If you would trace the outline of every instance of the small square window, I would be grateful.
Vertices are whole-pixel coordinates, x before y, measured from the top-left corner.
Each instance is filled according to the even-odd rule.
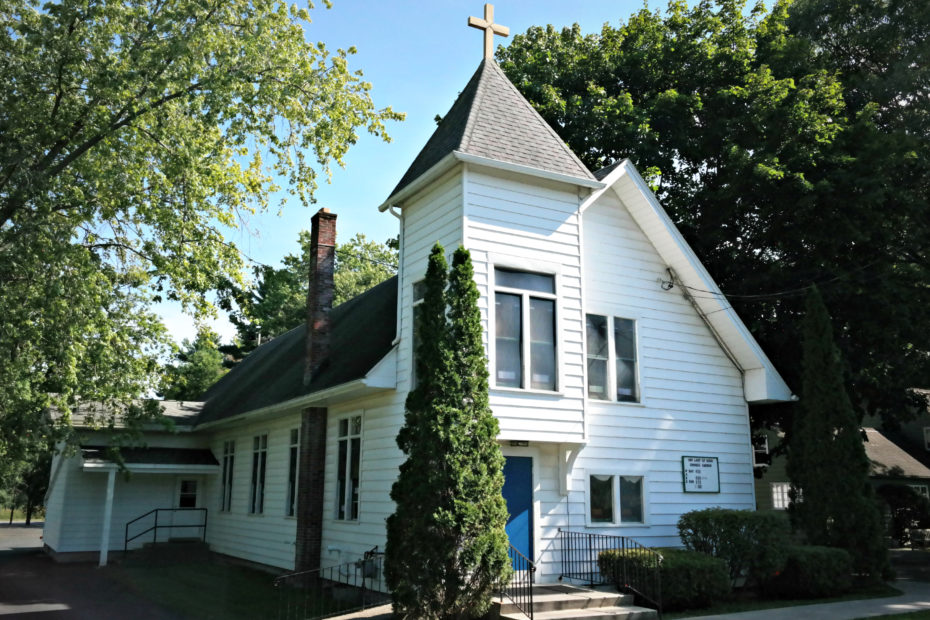
[[[777,510],[787,510],[790,502],[789,495],[790,484],[782,482],[780,483],[771,483],[772,499],[773,508]]]
[[[620,525],[645,524],[644,476],[607,475],[603,474],[591,474],[588,483],[589,499],[589,524],[611,524]]]

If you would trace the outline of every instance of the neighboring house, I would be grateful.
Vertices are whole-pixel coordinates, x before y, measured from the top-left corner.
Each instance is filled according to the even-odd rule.
[[[893,441],[882,431],[870,427],[862,428],[864,449],[870,462],[870,480],[875,488],[888,484],[897,484],[909,486],[922,495],[930,499],[930,469],[910,455]],[[770,452],[768,448],[774,449],[783,438],[783,434],[771,430],[764,433],[765,442],[757,441],[757,463],[766,460],[768,464],[756,481],[756,498],[758,510],[787,510],[789,502],[788,493],[790,485],[785,467],[787,458],[782,454],[766,459],[762,457]]]
[[[490,373],[490,405],[499,421],[512,544],[538,563],[537,581],[554,581],[560,574],[559,528],[629,536],[649,546],[679,545],[676,523],[683,512],[704,507],[755,508],[748,405],[788,401],[789,389],[628,160],[592,174],[532,108],[493,61],[485,59],[381,209],[399,220],[400,252],[399,275],[330,311],[335,215],[322,210],[312,217],[313,262],[307,323],[257,348],[206,393],[195,419],[173,436],[149,436],[148,445],[211,451],[210,470],[169,470],[179,466],[165,451],[165,473],[146,472],[128,479],[103,473],[98,451],[56,461],[46,522],[47,544],[56,553],[97,550],[110,513],[109,548],[121,547],[125,521],[153,508],[186,505],[209,508],[206,540],[215,552],[286,570],[344,563],[385,542],[385,520],[394,510],[388,493],[404,457],[395,443],[412,378],[416,306],[429,251],[438,240],[450,253],[460,244],[472,251]]]

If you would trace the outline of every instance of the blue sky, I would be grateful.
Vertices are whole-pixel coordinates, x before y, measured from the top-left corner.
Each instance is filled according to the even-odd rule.
[[[252,217],[246,229],[232,232],[228,237],[248,256],[263,263],[277,266],[284,255],[297,251],[297,231],[308,228],[310,216],[320,207],[326,207],[338,214],[337,235],[343,241],[360,232],[380,243],[397,234],[397,219],[377,209],[435,129],[434,115],[444,115],[481,61],[483,50],[483,32],[466,26],[468,16],[483,16],[483,3],[472,0],[392,0],[333,0],[333,8],[326,10],[320,2],[311,12],[312,23],[307,29],[307,39],[324,42],[330,49],[356,47],[358,53],[350,58],[350,67],[363,70],[366,79],[373,84],[372,96],[377,107],[390,106],[407,114],[405,121],[388,126],[392,141],[386,144],[366,134],[348,152],[345,169],[335,169],[331,184],[322,184],[316,195],[317,205],[307,210],[295,201],[286,205],[279,217],[276,209]],[[495,3],[494,22],[510,27],[511,37],[495,37],[498,44],[507,45],[514,34],[525,32],[530,26],[551,24],[559,28],[578,22],[585,33],[598,32],[606,21],[615,26],[645,5],[639,0],[501,0]],[[158,308],[175,339],[192,338],[195,332],[194,322],[176,307],[162,304]],[[235,332],[222,317],[213,324],[225,341]],[[664,3],[649,6],[664,8]]]

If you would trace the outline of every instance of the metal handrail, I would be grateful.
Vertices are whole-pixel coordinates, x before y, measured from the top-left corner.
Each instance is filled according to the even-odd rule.
[[[510,582],[498,584],[502,603],[505,596],[524,614],[531,620],[533,620],[533,589],[534,575],[536,571],[536,565],[510,543],[508,553],[513,571]]]
[[[125,524],[124,537],[124,553],[128,553],[128,543],[150,532],[153,532],[153,543],[157,542],[158,530],[165,529],[202,528],[201,535],[201,540],[205,543],[208,512],[208,508],[156,508],[129,521]],[[200,511],[203,517],[201,522],[197,524],[159,524],[158,517],[160,512],[191,512],[194,511]],[[154,525],[130,537],[128,532],[131,525],[153,514],[155,515]]]
[[[662,606],[660,569],[661,555],[655,551],[628,537],[569,531],[559,528],[562,566],[560,579],[567,578],[583,581],[590,585],[613,583],[621,590],[634,594],[640,601],[653,605],[661,615]],[[609,575],[604,575],[599,560],[601,552],[616,551],[617,555],[613,563],[608,566]]]
[[[383,576],[383,562],[384,554],[374,547],[357,560],[339,565],[284,574],[274,579],[274,586],[278,592],[278,618],[285,620],[293,619],[312,620],[353,612],[381,604],[389,600]]]

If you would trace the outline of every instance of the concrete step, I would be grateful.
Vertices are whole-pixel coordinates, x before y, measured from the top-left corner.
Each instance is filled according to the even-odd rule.
[[[634,596],[628,594],[563,585],[534,586],[533,596],[534,612],[588,609],[632,605]],[[504,596],[500,610],[502,614],[518,612],[516,605]]]
[[[534,619],[545,620],[570,620],[590,618],[612,618],[620,620],[647,620],[659,617],[655,610],[633,605],[633,596],[602,588],[594,589],[559,584],[534,586],[533,601]],[[499,609],[500,618],[506,620],[525,620],[526,617],[510,599],[505,598],[496,602]]]
[[[636,620],[653,620],[659,617],[656,610],[629,605],[631,606],[615,606],[584,609],[566,609],[540,612],[534,610],[534,620],[582,620],[593,619]],[[503,620],[526,620],[527,616],[518,612],[518,613],[503,614],[499,617]]]

